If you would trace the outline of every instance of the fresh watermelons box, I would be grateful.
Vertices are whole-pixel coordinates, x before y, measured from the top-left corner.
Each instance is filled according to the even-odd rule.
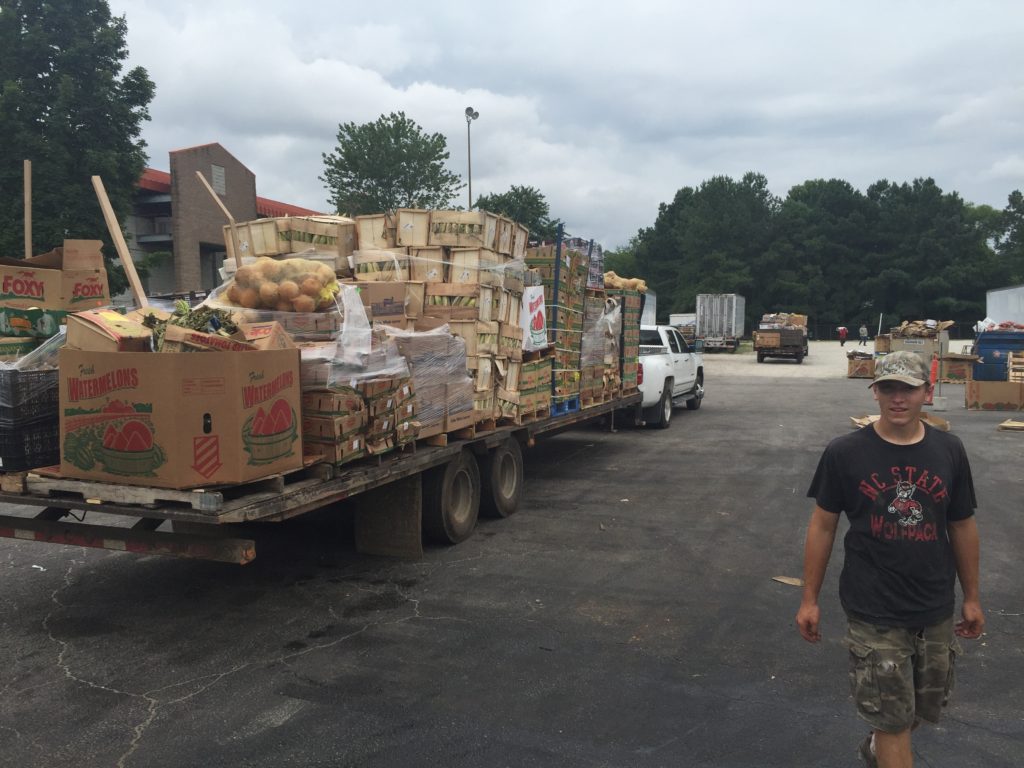
[[[59,356],[61,461],[61,474],[66,477],[123,484],[179,489],[240,483],[301,467],[299,350],[157,354],[141,352],[100,352],[63,349]]]

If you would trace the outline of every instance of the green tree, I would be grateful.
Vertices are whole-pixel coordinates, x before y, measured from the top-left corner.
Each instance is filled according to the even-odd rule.
[[[1008,204],[1001,214],[1000,231],[996,245],[996,251],[1008,271],[1008,284],[1019,284],[1024,283],[1024,195],[1018,190],[1014,190],[1008,197]]]
[[[659,296],[660,313],[693,311],[698,293],[739,293],[749,297],[758,279],[753,270],[758,258],[770,245],[773,235],[773,221],[778,212],[780,202],[768,190],[766,177],[749,171],[738,181],[726,176],[717,176],[705,181],[697,188],[685,187],[679,190],[670,204],[661,204],[654,226],[640,231],[636,239],[635,257],[637,272]]]
[[[494,213],[502,214],[527,227],[530,231],[531,239],[545,241],[551,241],[555,239],[560,220],[550,218],[550,208],[543,194],[534,187],[512,185],[508,192],[478,196],[474,207]]]
[[[632,237],[627,245],[618,247],[617,249],[605,252],[605,271],[613,271],[624,277],[631,277],[638,276],[637,270],[636,253],[642,233]]]
[[[402,112],[381,115],[376,121],[362,124],[350,122],[339,125],[336,149],[331,153],[322,155],[325,166],[324,175],[320,177],[329,193],[331,203],[339,213],[352,216],[405,208],[442,208],[448,206],[462,185],[461,177],[447,170],[444,164],[449,157],[445,138],[441,133],[425,134],[421,127]]]
[[[148,106],[154,96],[154,85],[141,66],[122,73],[127,54],[125,18],[111,16],[107,0],[5,0],[0,8],[0,135],[5,145],[0,167],[0,254],[20,256],[23,252],[22,159],[32,160],[33,195],[32,214],[34,251],[41,252],[60,245],[65,238],[110,239],[89,177],[99,174],[120,221],[130,212],[134,188],[146,164],[145,143],[140,137],[143,122],[149,119]],[[119,266],[110,270],[111,289],[117,293],[127,285]]]

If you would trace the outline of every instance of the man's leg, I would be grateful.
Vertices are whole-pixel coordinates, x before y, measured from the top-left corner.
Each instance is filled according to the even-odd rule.
[[[875,750],[879,768],[912,768],[913,760],[911,745],[911,730],[907,729],[896,734],[875,730]]]

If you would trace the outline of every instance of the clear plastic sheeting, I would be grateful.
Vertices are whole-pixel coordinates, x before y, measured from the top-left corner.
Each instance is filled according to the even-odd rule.
[[[419,421],[425,425],[442,424],[447,412],[457,413],[472,409],[473,382],[467,371],[465,345],[462,339],[452,336],[448,325],[445,324],[429,331],[419,332],[400,329],[388,326],[381,326],[381,330],[393,341],[408,363],[417,399]]]
[[[66,326],[61,326],[58,332],[32,351],[14,361],[0,362],[0,370],[17,370],[24,371],[57,369],[58,365],[58,352],[64,345],[66,337]],[[8,406],[10,403],[0,403]]]
[[[406,358],[401,355],[393,339],[381,330],[374,330],[369,321],[357,287],[352,285],[342,285],[341,298],[345,320],[336,346],[336,356],[330,372],[329,386],[337,382],[349,387],[353,381],[383,376],[408,377],[410,372]]]

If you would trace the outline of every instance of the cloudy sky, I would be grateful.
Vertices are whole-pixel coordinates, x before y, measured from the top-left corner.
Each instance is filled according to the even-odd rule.
[[[127,16],[130,64],[144,66],[158,87],[145,133],[152,167],[167,171],[169,150],[218,141],[256,174],[259,195],[327,211],[321,154],[334,150],[339,123],[373,121],[383,113],[402,110],[425,129],[447,136],[451,169],[466,178],[466,106],[480,111],[472,127],[473,194],[505,191],[513,184],[538,187],[570,231],[615,249],[656,219],[658,204],[716,174],[737,178],[750,169],[764,174],[776,195],[809,178],[844,178],[861,190],[880,178],[903,182],[926,176],[970,202],[1002,208],[1010,191],[1024,186],[1024,3],[944,0],[760,0],[581,2],[520,0],[514,3],[394,0],[378,3],[314,0],[109,0],[113,13]]]

